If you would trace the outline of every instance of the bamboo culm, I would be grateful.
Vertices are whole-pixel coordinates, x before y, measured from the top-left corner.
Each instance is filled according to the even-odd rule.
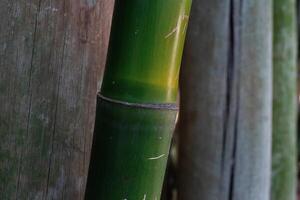
[[[274,0],[273,6],[274,10],[273,14],[274,21],[273,54],[273,120],[272,171],[272,200],[296,200],[297,176],[297,148],[296,144],[297,138],[296,134],[297,120],[297,39],[296,4],[295,0]]]
[[[191,0],[147,0],[143,1],[137,0],[126,1],[116,0],[115,5],[107,62],[101,91],[98,97],[96,120],[93,147],[86,191],[86,199],[103,199],[107,200],[126,199],[160,199],[161,192],[169,149],[177,114],[177,97],[179,68],[181,61],[185,35],[188,23]]]
[[[180,91],[181,110],[179,120],[180,144],[179,151],[179,200],[266,200],[270,198],[272,106],[272,0],[253,0],[249,1],[237,0],[213,0],[209,1],[198,0],[193,2],[183,62]]]

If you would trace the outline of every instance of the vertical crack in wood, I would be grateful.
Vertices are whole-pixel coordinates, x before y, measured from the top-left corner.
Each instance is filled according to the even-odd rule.
[[[239,120],[240,98],[240,71],[241,65],[240,67],[241,61],[240,63],[241,55],[241,48],[242,50],[241,43],[242,29],[241,29],[243,22],[242,23],[243,15],[243,0],[232,0],[232,12],[231,10],[232,16],[231,14],[232,18],[233,50],[233,54],[235,74],[235,78],[233,79],[235,82],[235,91],[236,89],[235,98],[235,103],[236,105],[234,117],[233,132],[233,143],[231,166],[230,182],[229,195],[229,200],[235,200],[236,198],[235,192],[236,166],[236,160],[238,149],[239,126],[240,118]],[[236,5],[238,8],[237,10],[235,7]]]
[[[221,183],[220,199],[224,198],[224,194],[228,200],[234,200],[236,162],[236,158],[238,138],[239,108],[239,87],[240,79],[239,68],[240,61],[239,63],[240,43],[240,37],[241,33],[240,30],[241,20],[242,0],[229,0],[228,29],[228,47],[227,51],[228,57],[226,71],[227,69],[226,79],[226,83],[224,117],[222,149],[221,166]],[[221,186],[225,184],[228,185],[228,188]]]
[[[233,136],[234,134],[233,141],[232,159],[230,175],[229,197],[228,200],[234,200],[235,181],[235,177],[236,173],[235,174],[236,161],[235,163],[236,157],[237,148],[238,134],[238,129],[239,111],[239,97],[237,100],[237,107],[235,115],[236,121],[234,125],[234,129]]]
[[[224,114],[223,131],[222,150],[221,173],[223,177],[223,175],[225,166],[226,154],[227,135],[228,133],[228,124],[229,120],[228,119],[230,115],[230,108],[232,97],[232,91],[234,74],[234,48],[233,50],[234,42],[234,36],[233,31],[234,33],[233,14],[233,0],[230,0],[229,11],[229,18],[228,39],[227,52],[228,56],[227,59],[226,74],[225,101]]]
[[[38,5],[38,9],[36,12],[35,19],[33,36],[32,51],[30,63],[29,76],[28,86],[29,102],[27,119],[26,132],[25,145],[27,144],[27,142],[29,134],[30,122],[31,117],[32,97],[32,93],[31,88],[33,68],[34,62],[33,64],[35,53],[36,43],[36,39],[38,22],[38,18],[40,13],[41,3],[42,0],[39,0]],[[22,167],[23,158],[24,154],[24,150],[26,147],[26,146],[23,146],[23,150],[21,152],[19,164],[18,169],[17,183],[16,190],[16,200],[18,199],[18,194],[19,192]]]
[[[234,112],[234,107],[232,107],[232,103],[234,96],[234,80],[236,77],[235,70],[236,66],[235,57],[235,31],[234,24],[235,26],[234,11],[234,0],[230,0],[229,4],[229,15],[228,26],[229,24],[228,33],[228,51],[227,76],[226,85],[227,83],[226,94],[226,99],[224,119],[223,139],[222,160],[222,180],[224,180],[227,182],[221,182],[221,184],[227,184],[229,185],[227,189],[224,194],[228,196],[228,200],[230,200],[233,198],[234,180],[234,169],[235,165],[234,164],[236,147],[236,122],[234,119],[234,132],[230,133],[231,129],[229,128],[230,118],[231,117],[230,112]],[[232,142],[227,140],[231,138],[233,141],[230,155],[226,155],[227,152],[226,147],[228,145]],[[226,169],[225,165],[230,165],[227,172],[229,173],[224,176],[228,176],[228,181],[223,177]],[[232,137],[228,138],[228,134],[232,134]],[[229,159],[231,160],[226,160],[226,158]]]
[[[51,148],[49,160],[47,176],[46,187],[46,191],[44,197],[46,200],[49,192],[49,189],[51,173],[52,159],[53,159],[54,147],[55,138],[57,127],[57,120],[58,108],[60,92],[60,87],[62,79],[62,73],[64,65],[64,61],[66,44],[66,40],[67,30],[64,31],[63,42],[63,44],[61,61],[60,72],[58,76],[57,90],[57,94],[55,106],[54,120],[53,125],[53,130],[51,138]],[[63,17],[63,25],[64,29],[66,29],[65,17],[64,19]],[[63,10],[65,10],[65,0],[64,1],[63,6]]]

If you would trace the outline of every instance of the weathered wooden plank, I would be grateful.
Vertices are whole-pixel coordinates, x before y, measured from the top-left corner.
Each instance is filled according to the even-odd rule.
[[[192,12],[190,22],[181,80],[181,110],[179,127],[181,136],[180,140],[179,163],[180,174],[179,183],[179,200],[185,200],[269,200],[270,186],[271,141],[272,99],[272,13],[271,0],[253,0],[249,1],[237,0],[210,0],[212,1],[198,0],[193,2]]]
[[[107,43],[113,6],[113,0],[66,0],[62,1],[56,0],[2,0],[0,4],[0,133],[1,137],[0,146],[0,199],[82,199],[85,187],[90,151],[94,118],[97,88],[105,61]]]

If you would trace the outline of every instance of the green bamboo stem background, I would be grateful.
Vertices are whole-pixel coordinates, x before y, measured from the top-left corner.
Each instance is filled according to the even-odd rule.
[[[296,4],[295,0],[274,0],[274,41],[273,58],[274,72],[273,83],[274,87],[273,102],[273,140],[272,175],[272,200],[296,200],[297,163],[296,132],[297,100],[297,59],[296,8]]]
[[[143,1],[137,0],[126,1],[122,0],[116,0],[107,63],[101,93],[98,100],[97,116],[93,148],[86,192],[86,199],[103,199],[107,200],[126,199],[147,199],[156,200],[160,199],[161,192],[170,144],[177,114],[176,106],[179,70],[191,4],[191,0],[147,0]]]

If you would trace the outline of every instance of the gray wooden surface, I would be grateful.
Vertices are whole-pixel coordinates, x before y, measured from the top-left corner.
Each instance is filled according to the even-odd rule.
[[[0,7],[0,163],[0,200],[18,199],[23,200],[57,199],[78,200],[83,198],[88,167],[95,111],[96,94],[104,63],[109,35],[111,17],[113,6],[113,0],[0,0]]]
[[[180,132],[179,175],[179,200],[269,200],[270,196],[271,130],[272,90],[272,36],[272,29],[271,0],[209,0],[194,0],[182,70],[181,85],[181,110],[179,126]]]

